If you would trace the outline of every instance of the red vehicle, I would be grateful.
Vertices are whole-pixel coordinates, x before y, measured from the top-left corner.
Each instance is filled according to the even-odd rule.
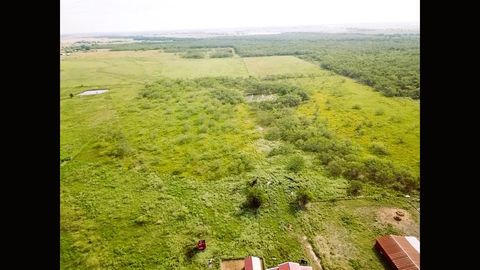
[[[197,249],[201,251],[205,250],[206,248],[206,244],[205,240],[200,240],[197,244]]]

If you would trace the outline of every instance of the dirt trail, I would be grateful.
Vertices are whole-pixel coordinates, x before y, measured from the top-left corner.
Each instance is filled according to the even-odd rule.
[[[323,269],[320,263],[320,260],[316,255],[313,250],[313,248],[309,242],[308,241],[306,236],[303,236],[301,239],[302,244],[309,257],[314,263],[314,265],[312,266],[314,270],[323,270]]]

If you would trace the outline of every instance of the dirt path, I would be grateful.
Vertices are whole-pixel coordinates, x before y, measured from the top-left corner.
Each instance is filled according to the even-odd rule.
[[[323,269],[320,263],[320,260],[316,255],[313,250],[313,248],[309,242],[308,241],[306,236],[303,236],[301,239],[302,244],[309,257],[314,263],[314,265],[312,266],[314,270],[323,270]]]

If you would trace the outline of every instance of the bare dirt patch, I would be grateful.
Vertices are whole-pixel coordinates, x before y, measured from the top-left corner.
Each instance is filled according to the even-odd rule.
[[[309,257],[314,263],[314,264],[312,267],[316,270],[323,270],[322,265],[321,267],[320,259],[318,258],[313,250],[313,248],[308,241],[306,236],[303,236],[301,239],[302,244]]]
[[[411,214],[407,210],[399,208],[391,208],[383,207],[377,210],[376,217],[376,222],[384,224],[391,224],[394,228],[398,229],[407,235],[411,235],[419,237],[419,227],[417,223],[413,220]],[[396,219],[395,217],[401,217]]]
[[[246,101],[249,102],[256,102],[267,101],[271,101],[276,99],[276,95],[272,94],[273,95],[247,95],[246,97]]]
[[[239,258],[237,259],[222,259],[220,266],[220,269],[223,270],[244,270],[245,268],[245,259],[243,258]],[[262,267],[261,266],[262,270],[264,270],[264,262],[263,258],[260,258],[261,263]]]
[[[221,263],[221,270],[240,270],[244,269],[245,265],[244,259],[232,259],[228,260],[222,260]]]

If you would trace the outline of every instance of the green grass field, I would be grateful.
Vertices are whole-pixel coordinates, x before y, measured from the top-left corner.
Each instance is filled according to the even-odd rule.
[[[318,160],[317,153],[302,150],[296,140],[273,138],[269,134],[289,118],[276,112],[289,112],[310,127],[328,129],[330,139],[349,140],[359,157],[377,156],[407,169],[412,175],[419,176],[419,102],[410,99],[385,97],[372,89],[292,56],[243,58],[237,57],[222,58],[186,59],[177,54],[154,51],[100,51],[74,54],[61,60],[61,153],[60,225],[61,241],[61,269],[207,269],[208,260],[213,259],[218,270],[221,258],[255,255],[264,257],[269,268],[282,261],[305,259],[313,265],[314,259],[305,246],[309,243],[324,269],[385,269],[373,248],[375,237],[390,233],[419,236],[419,213],[411,204],[418,206],[419,196],[415,190],[407,200],[402,192],[366,181],[360,197],[352,198],[346,196],[350,181],[340,176],[334,177]],[[309,94],[309,99],[289,108],[265,109],[242,98],[253,86],[247,82],[270,75],[291,75],[292,77],[266,80],[258,79],[257,85],[279,84],[299,87]],[[242,206],[247,194],[252,188],[263,191],[265,200],[256,213]],[[314,197],[303,211],[294,207],[295,196],[302,188],[309,190]],[[393,209],[404,209],[408,218],[399,223],[387,218]],[[75,95],[91,88],[106,88],[111,90],[105,94],[81,97]],[[207,250],[196,255],[191,248],[200,239],[207,239]],[[292,162],[295,158],[304,162],[293,169]],[[295,74],[315,75],[294,77]]]
[[[243,77],[248,76],[248,72],[241,58],[190,59],[183,58],[179,57],[172,53],[162,53],[158,51],[117,51],[115,52],[103,51],[73,54],[61,61],[61,75],[62,89],[83,85],[87,88],[92,87],[107,86],[125,84],[144,83],[154,81],[162,76],[174,78],[189,78],[213,76],[228,76]]]

